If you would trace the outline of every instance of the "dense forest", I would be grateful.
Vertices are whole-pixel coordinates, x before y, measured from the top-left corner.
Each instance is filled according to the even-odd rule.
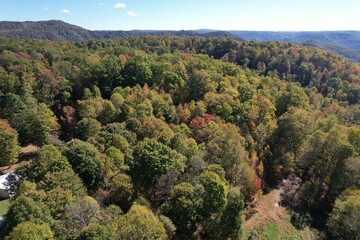
[[[210,38],[208,37],[226,38],[243,41],[243,39],[229,32],[212,30],[204,32],[193,30],[183,30],[179,31],[163,30],[133,30],[129,31],[117,30],[110,31],[102,30],[94,30],[96,31],[89,30],[58,20],[50,20],[48,21],[43,21],[31,22],[33,21],[22,22],[0,21],[0,36],[28,39],[41,39],[63,41],[82,41],[94,39],[107,39],[149,35],[154,36],[170,36],[193,37],[199,37]]]
[[[298,43],[302,43],[308,41],[314,41],[321,42],[327,44],[331,44],[350,49],[355,49],[360,50],[360,46],[359,42],[360,38],[360,31],[347,31],[341,30],[343,31],[230,31],[233,35],[241,36],[247,40],[266,41],[277,41]]]
[[[329,43],[318,41],[306,41],[302,43],[302,45],[307,46],[316,47],[322,49],[331,51],[335,52],[348,59],[354,62],[359,63],[360,63],[360,49],[354,49],[337,45],[338,44]]]
[[[290,42],[300,44],[307,46],[311,46],[318,47],[322,49],[329,50],[337,53],[350,60],[355,62],[360,63],[360,31],[316,31],[286,32],[282,31],[278,32],[270,31],[230,31],[230,33],[250,41],[250,40],[259,41],[273,41]]]
[[[0,232],[0,238],[8,239],[244,239],[243,214],[252,203],[277,186],[285,179],[296,179],[295,187],[284,193],[283,203],[291,213],[291,222],[298,230],[309,226],[318,239],[360,239],[360,104],[360,66],[330,52],[289,43],[269,42],[240,42],[228,39],[189,37],[159,37],[149,36],[106,40],[92,40],[74,43],[43,40],[23,40],[0,37],[0,166],[17,165],[16,170],[10,177],[8,189],[14,195]],[[19,154],[19,149],[30,144],[37,146],[39,150],[34,156],[24,159]]]
[[[335,31],[293,32],[255,31],[222,31],[205,29],[173,31],[165,30],[136,30],[124,31],[120,30],[114,31],[106,31],[90,30],[58,20],[51,20],[47,21],[40,21],[34,22],[30,21],[22,22],[0,21],[0,36],[27,39],[41,39],[61,41],[83,41],[95,39],[99,40],[106,39],[131,37],[140,36],[173,36],[182,37],[225,38],[240,41],[257,41],[261,42],[272,41],[289,42],[306,46],[316,47],[334,52],[354,62],[360,63],[360,31]]]

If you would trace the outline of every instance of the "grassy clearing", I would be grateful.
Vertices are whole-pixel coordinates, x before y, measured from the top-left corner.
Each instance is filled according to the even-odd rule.
[[[10,206],[10,200],[8,199],[9,200],[4,200],[0,201],[0,216],[4,216],[7,212]]]
[[[243,222],[243,233],[242,240],[247,240],[252,234],[252,239],[271,240],[309,240],[313,239],[307,230],[298,230],[291,224],[290,219],[290,215],[284,207],[278,206],[279,198],[279,194],[278,190],[274,190],[274,191],[264,196],[259,201],[256,207],[257,213],[248,220]]]
[[[253,231],[248,229],[244,229],[243,234],[242,240],[248,239],[248,238],[252,233],[252,239],[265,240],[310,240],[314,238],[308,238],[304,233],[304,231],[298,230],[292,226],[292,224],[284,219],[284,221],[277,221],[269,220],[269,221],[265,227],[259,226],[261,225],[255,226],[254,225]]]
[[[279,239],[279,232],[278,225],[272,222],[268,224],[263,231],[259,233],[260,238],[264,240],[268,240]]]

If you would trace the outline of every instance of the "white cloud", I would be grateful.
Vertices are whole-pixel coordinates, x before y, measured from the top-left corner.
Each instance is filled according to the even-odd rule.
[[[68,14],[72,12],[68,9],[63,9],[59,12],[61,13]]]
[[[125,16],[130,17],[134,17],[138,15],[137,13],[133,11],[128,11],[130,12],[127,12]]]
[[[114,5],[114,8],[119,9],[125,8],[126,6],[126,4],[124,3],[118,3]]]

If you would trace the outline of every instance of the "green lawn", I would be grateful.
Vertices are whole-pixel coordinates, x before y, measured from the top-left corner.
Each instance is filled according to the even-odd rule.
[[[9,200],[4,200],[0,201],[0,216],[4,216],[7,212],[10,206],[10,200],[8,199]]]
[[[266,240],[274,240],[279,239],[279,231],[278,226],[274,223],[269,223],[265,229],[260,234],[261,239]]]

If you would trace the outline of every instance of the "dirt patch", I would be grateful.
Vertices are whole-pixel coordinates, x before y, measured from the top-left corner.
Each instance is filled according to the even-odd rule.
[[[28,146],[21,148],[19,155],[19,162],[10,166],[8,166],[0,167],[0,174],[5,174],[14,172],[19,165],[20,165],[22,161],[25,161],[34,158],[39,152],[40,148],[39,148],[36,146],[30,144]]]
[[[280,203],[281,199],[281,195],[282,189],[278,189],[274,190],[257,201],[256,207],[251,209],[246,210],[249,211],[255,212],[248,220],[244,219],[243,224],[245,228],[250,229],[254,226],[258,226],[264,229],[269,222],[277,222],[281,221],[286,218],[286,210]]]
[[[34,154],[38,153],[39,149],[40,148],[31,144],[25,147],[21,148],[20,155]]]
[[[1,175],[14,172],[17,166],[17,164],[14,164],[14,165],[2,167],[0,167],[0,175]]]
[[[260,239],[264,240],[273,239],[289,239],[293,240],[310,239],[316,239],[312,235],[311,229],[299,230],[294,227],[291,222],[291,216],[285,207],[282,203],[285,196],[295,196],[301,184],[301,180],[294,174],[293,174],[279,184],[278,188],[273,190],[268,194],[264,195],[250,204],[248,206],[243,215],[243,229],[244,234],[241,239],[243,240],[250,239],[256,240]]]

